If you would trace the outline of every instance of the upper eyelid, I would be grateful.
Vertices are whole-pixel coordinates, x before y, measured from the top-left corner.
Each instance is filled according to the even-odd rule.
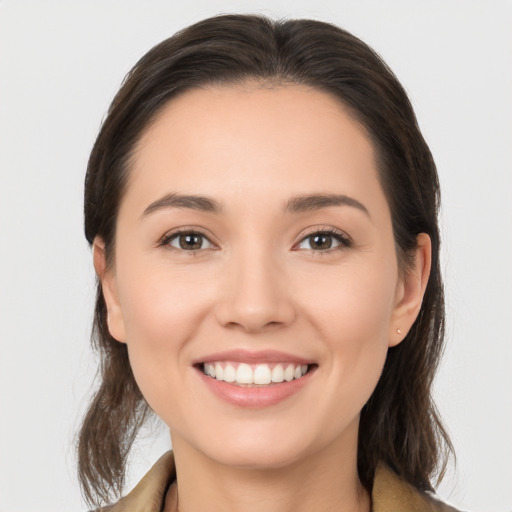
[[[321,231],[314,231],[307,235],[303,237],[297,242],[296,242],[292,248],[293,251],[305,251],[310,252],[314,254],[322,255],[331,254],[340,250],[347,249],[353,247],[353,243],[351,238],[344,234],[331,230],[325,230]],[[309,238],[318,233],[325,234],[335,239],[339,245],[325,249],[320,249],[316,250],[311,248],[311,249],[306,248],[300,249],[299,246],[303,243]]]
[[[295,243],[298,243],[311,236],[318,233],[324,233],[344,239],[344,240],[352,243],[352,238],[344,231],[336,228],[325,226],[321,227],[315,226],[302,231],[298,236],[298,241]]]
[[[332,228],[323,228],[319,229],[314,229],[310,232],[305,235],[306,236],[307,236],[318,233],[324,233],[338,235],[343,236],[347,238],[349,238],[347,234],[343,231],[338,229]]]
[[[214,245],[218,245],[219,244],[215,241],[215,237],[203,228],[198,227],[194,226],[182,226],[182,227],[171,230],[167,232],[159,239],[158,243],[159,245],[167,242],[173,238],[181,234],[186,233],[195,233],[205,237],[208,241]]]

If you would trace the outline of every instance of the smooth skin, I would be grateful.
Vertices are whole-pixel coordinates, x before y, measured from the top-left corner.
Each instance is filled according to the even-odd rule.
[[[102,239],[95,239],[94,263],[107,302],[109,331],[119,342],[126,343],[135,378],[148,403],[170,428],[177,469],[179,510],[183,512],[237,510],[249,511],[369,511],[370,498],[358,479],[356,463],[359,414],[379,380],[388,348],[402,342],[418,313],[430,271],[430,238],[420,233],[413,267],[402,270],[398,265],[389,208],[378,177],[373,148],[364,130],[332,95],[304,86],[247,83],[244,87],[218,86],[189,91],[168,103],[144,133],[137,146],[117,221],[115,255],[113,268],[106,268]],[[314,362],[316,369],[299,392],[274,405],[260,408],[239,407],[212,394],[194,363],[210,354],[235,349],[254,351],[279,350]],[[313,195],[348,196],[349,201],[302,210],[286,209],[293,198]],[[209,211],[203,203],[171,205],[160,199],[171,194],[206,197],[216,202],[219,211]],[[193,251],[184,237],[194,235]],[[314,235],[322,232],[321,245]]]

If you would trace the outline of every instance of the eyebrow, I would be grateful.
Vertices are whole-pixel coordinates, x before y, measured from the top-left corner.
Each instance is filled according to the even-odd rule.
[[[356,208],[360,210],[370,217],[368,209],[359,201],[349,196],[341,194],[311,194],[313,195],[297,196],[292,198],[287,202],[286,211],[292,213],[298,213],[308,211],[312,211],[334,206],[348,206]]]
[[[184,195],[176,193],[170,193],[150,204],[144,211],[140,219],[158,210],[169,208],[184,208],[219,214],[222,210],[221,204],[214,200],[214,199],[203,196],[189,195]]]
[[[348,206],[356,208],[360,210],[370,217],[369,211],[361,202],[349,196],[341,194],[315,194],[292,197],[287,203],[285,208],[285,212],[292,213],[299,213],[318,210],[329,207],[336,206]],[[146,208],[141,216],[141,219],[146,216],[158,210],[169,208],[183,208],[218,214],[222,212],[222,207],[219,202],[211,198],[205,196],[191,195],[185,195],[177,193],[169,193],[152,203]]]

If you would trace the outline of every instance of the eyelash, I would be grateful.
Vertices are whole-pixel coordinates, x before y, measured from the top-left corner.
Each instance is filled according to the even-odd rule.
[[[211,245],[216,246],[210,239],[207,235],[199,230],[190,228],[182,228],[173,232],[163,236],[161,240],[159,241],[158,246],[164,246],[171,247],[171,249],[192,255],[196,254],[205,249],[191,250],[180,249],[170,246],[170,242],[182,235],[196,235],[201,237],[207,240]]]
[[[317,250],[309,249],[309,251],[319,255],[349,248],[353,245],[352,239],[343,232],[332,228],[321,228],[306,234],[304,234],[298,243],[294,245],[294,248],[315,235],[322,235],[333,238],[335,241],[339,242],[339,245],[334,247],[323,250]],[[169,247],[171,242],[178,237],[182,235],[196,235],[202,237],[207,240],[210,244],[215,245],[206,234],[199,230],[187,228],[183,228],[168,234],[164,235],[158,243],[158,246],[165,246]],[[175,250],[192,255],[196,254],[204,249],[189,250],[176,248],[171,246]]]
[[[295,247],[301,244],[308,239],[316,235],[322,235],[333,238],[335,241],[340,242],[338,246],[329,248],[324,250],[318,250],[308,249],[316,255],[322,255],[349,248],[353,245],[351,238],[345,233],[336,229],[325,227],[327,228],[315,229],[315,230],[303,235],[299,242],[293,247]]]

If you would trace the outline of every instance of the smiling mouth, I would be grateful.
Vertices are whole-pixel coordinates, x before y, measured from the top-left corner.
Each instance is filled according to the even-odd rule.
[[[314,368],[317,365],[309,364],[283,363],[271,363],[249,364],[245,363],[220,361],[219,362],[199,363],[198,367],[204,374],[218,381],[222,381],[228,383],[238,386],[248,386],[252,387],[269,386],[285,382],[289,382],[300,379]]]

